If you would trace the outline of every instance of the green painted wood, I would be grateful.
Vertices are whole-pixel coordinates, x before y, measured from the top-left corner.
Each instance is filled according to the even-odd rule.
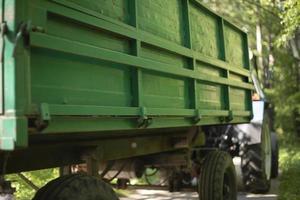
[[[120,107],[98,106],[89,106],[83,105],[85,106],[72,105],[46,104],[42,104],[42,108],[47,108],[47,112],[51,115],[58,116],[100,116],[129,116],[133,117],[139,115],[140,111],[140,107]],[[178,109],[156,108],[148,108],[146,113],[150,116],[168,116],[189,117],[193,117],[196,111],[193,109]],[[225,110],[217,110],[201,109],[200,114],[203,116],[228,116],[229,111]],[[232,114],[235,116],[248,116],[250,113],[250,111],[236,111]]]
[[[9,86],[4,92],[4,112],[13,111],[14,122],[19,119],[26,120],[20,124],[29,124],[30,130],[49,133],[90,132],[110,130],[127,130],[140,128],[140,119],[149,120],[145,128],[167,128],[189,126],[248,122],[251,115],[251,91],[254,87],[250,81],[247,40],[247,35],[227,20],[216,14],[195,0],[37,0],[5,1],[10,7],[4,8],[12,17],[9,22],[10,38],[15,38],[21,22],[28,22],[28,38],[24,37],[14,50],[13,40],[4,39],[8,44],[5,54],[8,60],[4,65],[4,83]],[[22,133],[26,139],[27,126],[15,126],[22,127]],[[41,130],[36,124],[47,124],[46,128]],[[16,49],[17,56],[10,57]],[[8,12],[15,9],[14,13]]]
[[[213,82],[221,84],[230,85],[240,88],[249,89],[249,90],[253,89],[253,85],[249,83],[243,82],[232,81],[225,78],[218,78],[210,77],[197,73],[192,70],[186,69],[175,68],[171,65],[167,63],[162,62],[158,62],[154,60],[146,59],[141,57],[137,57],[103,48],[99,47],[96,47],[82,43],[51,36],[35,32],[31,34],[31,45],[34,47],[43,48],[71,54],[81,56],[114,62],[115,63],[124,63],[122,64],[138,67],[147,70],[160,72],[177,76],[184,77],[193,78],[209,82]],[[83,51],[78,51],[79,48]],[[114,59],[117,57],[119,59]]]
[[[44,129],[41,133],[44,134],[62,134],[67,133],[71,134],[70,138],[73,133],[79,133],[98,132],[99,135],[105,136],[109,136],[110,131],[125,131],[132,130],[136,129],[136,119],[118,118],[82,118],[72,118],[57,116],[59,117],[51,117],[51,125]],[[202,117],[201,120],[196,123],[188,118],[171,117],[167,117],[153,118],[147,129],[166,128],[173,128],[184,127],[197,126],[201,125],[202,126],[216,124],[228,124],[229,122],[225,120],[226,116],[222,116],[222,120],[220,120],[220,117],[213,117],[210,116],[206,117]],[[237,116],[229,123],[245,123],[249,122],[249,116]]]
[[[22,21],[22,17],[27,13],[23,9],[24,1],[17,5],[16,0],[7,1],[3,0],[1,5],[2,11],[1,15],[2,17],[2,21],[6,23],[7,29],[8,31],[4,34],[3,39],[4,47],[2,63],[2,80],[3,86],[1,86],[1,92],[3,92],[2,101],[3,110],[0,121],[0,150],[13,150],[16,146],[20,147],[24,147],[28,145],[27,124],[28,124],[27,119],[24,114],[29,108],[29,96],[27,92],[29,87],[27,75],[28,75],[27,55],[22,46],[22,37],[18,44],[21,44],[21,47],[12,43],[18,31],[18,25]]]
[[[138,68],[133,68],[132,71],[133,80],[132,81],[133,89],[132,94],[133,92],[133,106],[142,107],[143,105],[143,99],[142,80],[142,70]],[[131,17],[132,21],[131,24],[138,29],[139,24],[138,11],[138,0],[134,0],[129,2],[129,5],[131,9]],[[141,53],[141,41],[137,39],[132,42],[133,54],[135,56],[139,57]]]
[[[193,46],[193,50],[207,56],[215,58],[220,58],[220,49],[218,33],[220,27],[218,27],[218,18],[213,15],[212,13],[208,12],[196,4],[192,3],[190,7],[190,15],[193,20],[191,22],[191,27]]]
[[[227,56],[227,45],[225,38],[226,38],[225,29],[224,20],[222,19],[219,20],[220,29],[221,45],[221,56],[224,61],[228,61]],[[227,86],[225,90],[225,100],[226,108],[229,110],[231,110],[231,103],[230,98],[231,90],[230,86]],[[225,72],[225,76],[228,80],[230,77],[230,72],[231,71],[227,70]]]
[[[50,4],[47,8],[48,12],[74,19],[75,20],[82,23],[107,30],[107,31],[122,35],[131,39],[135,39],[135,38],[153,46],[156,46],[162,49],[178,54],[188,57],[194,57],[198,60],[217,67],[225,69],[229,69],[229,64],[220,60],[213,59],[204,55],[168,41],[162,38],[156,37],[156,36],[143,31],[134,29],[126,24],[121,24],[114,21],[110,20],[105,17],[96,15],[100,18],[90,17],[91,13],[87,12],[90,15],[85,15],[81,13],[61,7]],[[245,76],[249,76],[249,72],[240,68],[234,66],[230,68],[235,72]]]

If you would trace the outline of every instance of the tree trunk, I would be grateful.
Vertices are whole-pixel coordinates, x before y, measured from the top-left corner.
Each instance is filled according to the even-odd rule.
[[[295,34],[295,37],[291,40],[290,41],[290,45],[293,56],[295,59],[295,72],[296,88],[296,92],[300,92],[300,29],[299,27]],[[299,109],[296,105],[293,113],[295,121],[294,122],[294,123],[296,134],[299,138],[300,136],[300,114]],[[299,102],[295,102],[299,104],[300,104]]]

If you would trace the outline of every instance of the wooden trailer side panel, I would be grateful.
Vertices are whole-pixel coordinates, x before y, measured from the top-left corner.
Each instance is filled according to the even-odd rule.
[[[31,132],[52,133],[96,132],[148,128],[167,128],[247,122],[251,119],[251,91],[253,87],[250,81],[247,35],[225,19],[211,11],[196,0],[45,0],[15,0],[10,2],[15,10],[13,25],[8,26],[15,37],[22,31],[22,42],[17,44],[16,68],[24,77],[14,82],[19,86],[14,94],[17,102],[15,109],[20,111],[16,117],[25,118],[27,123],[23,130],[30,128]],[[4,106],[4,111],[8,112],[8,107]],[[9,40],[7,45],[14,46]]]

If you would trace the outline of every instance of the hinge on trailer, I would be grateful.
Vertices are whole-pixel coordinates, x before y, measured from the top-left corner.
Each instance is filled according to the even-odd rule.
[[[0,50],[0,60],[1,64],[3,62],[4,52],[4,37],[8,30],[6,22],[2,22],[0,25],[0,35],[1,39]]]
[[[6,22],[1,22],[0,27],[0,45],[0,70],[2,73],[3,74],[4,64],[4,56],[5,40],[5,36],[8,31],[8,28]],[[1,115],[4,114],[4,102],[3,95],[4,97],[3,90],[2,90],[0,94],[0,95],[2,98],[0,100],[0,113]],[[3,75],[2,76],[1,74],[0,81],[4,82],[3,81]],[[3,88],[3,85],[2,86]]]
[[[5,37],[4,36],[7,32],[8,29],[7,26],[6,22],[1,22],[0,28],[1,30],[0,31],[1,37]]]
[[[199,109],[196,110],[196,115],[193,119],[193,122],[196,124],[200,122],[202,118],[202,117],[201,113]]]
[[[16,56],[17,48],[22,40],[20,39],[25,38],[24,43],[26,45],[30,44],[29,43],[29,35],[31,27],[31,23],[30,21],[26,22],[28,23],[22,22],[20,25],[18,29],[18,31],[15,39],[13,51],[13,57],[15,57]]]
[[[49,110],[49,105],[45,103],[42,103],[41,106],[40,110],[41,114],[41,119],[44,121],[50,121],[51,119],[51,118]]]
[[[152,119],[147,116],[147,111],[145,107],[141,107],[140,116],[138,119],[138,128],[145,128],[149,126],[152,120]]]
[[[229,110],[229,114],[227,118],[228,123],[229,122],[233,120],[233,111],[231,110]]]
[[[42,103],[40,106],[40,118],[39,118],[35,121],[35,125],[37,129],[37,130],[41,131],[47,127],[51,118],[49,110],[49,105],[46,103]]]

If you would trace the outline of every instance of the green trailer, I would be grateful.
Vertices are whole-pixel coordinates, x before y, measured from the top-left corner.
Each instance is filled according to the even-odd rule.
[[[247,34],[224,18],[214,13],[196,0],[0,0],[0,17],[1,29],[0,48],[1,52],[0,85],[0,152],[2,174],[19,172],[54,167],[69,166],[73,164],[86,162],[89,174],[99,174],[98,163],[108,163],[115,160],[126,160],[144,161],[150,165],[153,157],[158,156],[185,155],[187,165],[190,169],[193,163],[207,163],[220,166],[229,156],[223,152],[207,150],[208,133],[219,125],[245,123],[250,121],[252,114],[251,94],[253,89],[250,76]],[[211,191],[206,185],[199,184],[200,188]],[[147,165],[139,164],[136,168]],[[218,198],[204,197],[213,200]],[[52,199],[60,199],[57,195]],[[38,199],[46,198],[39,195]]]

